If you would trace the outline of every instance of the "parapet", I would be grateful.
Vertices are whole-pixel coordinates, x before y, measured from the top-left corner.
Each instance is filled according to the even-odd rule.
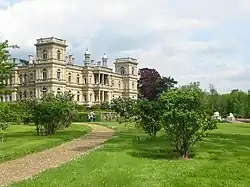
[[[138,64],[137,59],[129,57],[125,57],[127,58],[116,58],[114,64],[123,63],[132,63],[137,65]]]
[[[37,44],[36,42],[35,46],[41,45],[54,44],[56,44],[61,45],[67,47],[66,42],[66,40],[61,39],[54,37],[50,37],[46,38],[43,38],[37,39]]]

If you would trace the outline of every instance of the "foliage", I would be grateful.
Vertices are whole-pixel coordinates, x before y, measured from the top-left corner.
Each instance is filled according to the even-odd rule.
[[[161,77],[161,79],[157,82],[156,87],[157,96],[155,97],[159,98],[161,94],[165,91],[167,91],[172,88],[174,88],[174,86],[178,83],[174,78],[170,77],[163,77],[165,76]]]
[[[88,116],[89,112],[78,112],[75,119],[72,121],[77,122],[88,122]],[[101,119],[100,112],[95,112],[96,119],[95,120],[96,122],[101,121]]]
[[[218,93],[218,92],[213,85],[210,85],[210,90],[207,94],[209,104],[209,108],[210,114],[212,114],[217,111],[223,116],[225,117],[229,115],[229,113],[233,113],[235,117],[242,118],[249,118],[250,116],[250,92],[244,92],[240,90],[236,89],[232,90],[231,93],[226,93],[222,94]]]
[[[117,98],[112,100],[110,106],[111,109],[117,113],[120,117],[119,119],[121,123],[124,122],[129,122],[134,115],[134,110],[135,100],[129,97],[119,97]]]
[[[136,122],[136,126],[140,128],[145,132],[151,136],[156,136],[156,134],[160,129],[161,131],[161,125],[160,120],[162,113],[162,108],[159,102],[155,101],[141,100],[139,100],[135,106]]]
[[[171,77],[161,77],[161,75],[156,71],[158,70],[146,68],[141,68],[143,69],[139,69],[139,75],[140,77],[138,81],[139,97],[139,98],[143,98],[149,100],[149,101],[153,100],[158,99],[162,92],[167,91],[167,90],[174,87],[178,82],[173,78]]]
[[[7,91],[4,88],[6,87],[7,81],[11,76],[13,69],[13,68],[15,65],[14,63],[10,63],[8,57],[9,59],[9,53],[7,49],[8,47],[8,41],[4,41],[6,42],[0,42],[0,93],[3,94]]]
[[[105,110],[109,110],[110,108],[109,102],[105,102],[107,101],[103,102],[102,101],[100,109]]]
[[[162,119],[164,129],[169,136],[173,142],[174,147],[184,158],[188,158],[188,154],[191,148],[196,142],[201,140],[208,132],[208,131],[216,128],[216,123],[212,119],[208,112],[208,104],[205,99],[205,95],[203,91],[193,84],[176,89],[170,90],[167,92],[163,93],[160,99],[165,108]]]
[[[40,134],[41,129],[44,128],[44,132],[46,135],[51,134],[53,134],[58,130],[62,128],[68,127],[75,117],[77,113],[76,108],[76,104],[73,100],[73,96],[69,94],[61,95],[54,96],[53,94],[49,94],[47,95],[41,99],[41,101],[35,104],[33,116],[37,127],[37,133]]]
[[[101,108],[101,104],[96,104],[94,105],[93,105],[88,109],[93,110],[100,110]]]
[[[139,77],[140,77],[138,81],[139,97],[140,98],[144,98],[150,100],[154,100],[156,97],[157,93],[156,88],[157,90],[157,83],[161,78],[161,77],[157,70],[153,69],[145,68],[141,68],[143,69],[139,69]]]

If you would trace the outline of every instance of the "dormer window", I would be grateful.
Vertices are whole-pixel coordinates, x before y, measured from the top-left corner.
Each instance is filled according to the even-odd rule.
[[[57,60],[61,60],[61,51],[59,50],[57,50]]]
[[[47,50],[43,50],[42,55],[43,60],[49,59],[48,58],[48,54]]]

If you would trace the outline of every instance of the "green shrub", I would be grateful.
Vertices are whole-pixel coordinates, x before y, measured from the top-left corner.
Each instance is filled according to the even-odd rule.
[[[74,121],[75,122],[88,122],[88,116],[89,112],[78,112],[78,113]],[[101,117],[99,112],[95,112],[96,120],[97,121],[101,121]]]

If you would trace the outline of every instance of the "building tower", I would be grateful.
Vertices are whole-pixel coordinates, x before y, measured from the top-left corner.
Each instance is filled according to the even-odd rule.
[[[37,39],[37,43],[35,44],[36,48],[36,63],[44,63],[51,62],[64,63],[65,61],[65,57],[67,45],[66,44],[66,40],[59,39],[54,37],[49,37],[51,38],[45,38]]]
[[[91,64],[91,55],[88,49],[87,49],[84,54],[85,57],[84,62],[84,66],[90,66]]]
[[[115,72],[123,76],[124,91],[123,95],[127,97],[130,97],[134,99],[137,99],[137,80],[138,76],[137,69],[138,64],[137,60],[133,58],[128,57],[126,58],[119,58],[115,59]]]
[[[107,54],[106,56],[105,52],[102,58],[102,66],[107,67],[107,63],[108,59]]]

